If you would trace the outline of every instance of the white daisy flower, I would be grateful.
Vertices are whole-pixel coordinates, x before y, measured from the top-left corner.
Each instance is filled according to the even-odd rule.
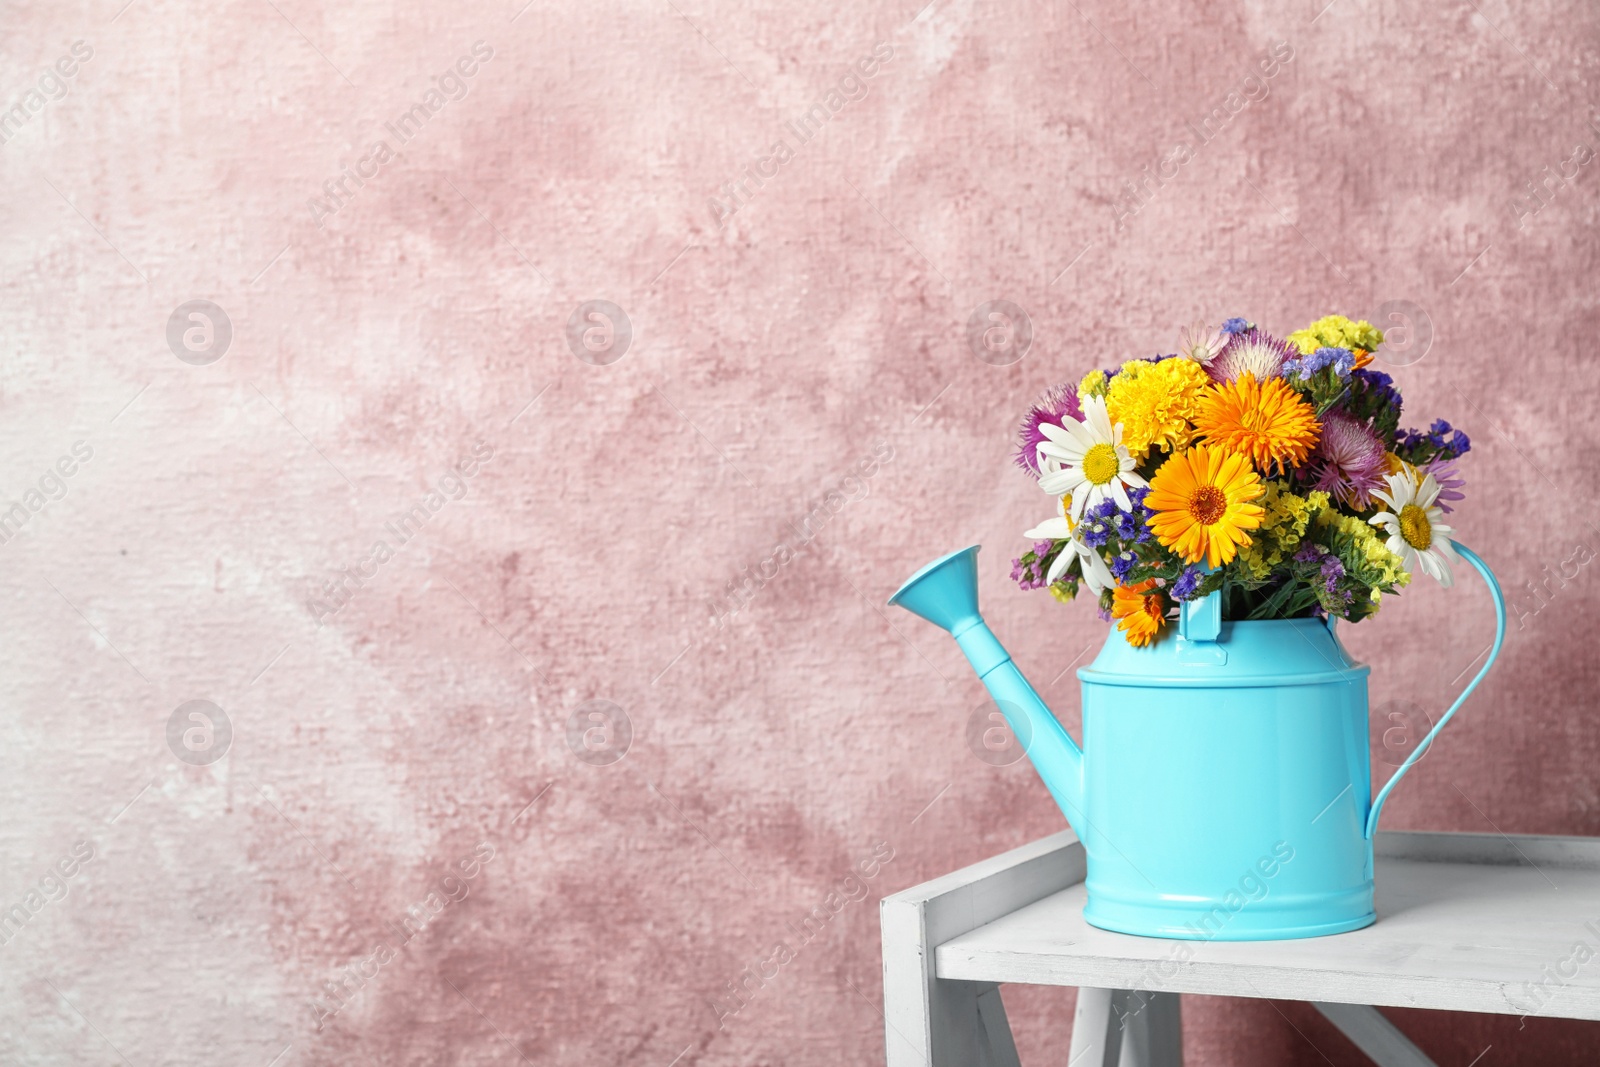
[[[1404,567],[1411,572],[1421,569],[1447,588],[1453,584],[1450,562],[1458,559],[1451,542],[1452,527],[1442,524],[1443,512],[1436,504],[1441,488],[1431,472],[1418,481],[1415,470],[1408,468],[1385,477],[1389,490],[1375,490],[1371,493],[1391,509],[1372,516],[1369,522],[1388,533],[1387,548],[1401,558]]]
[[[1040,488],[1051,495],[1072,497],[1069,516],[1075,523],[1090,508],[1107,499],[1113,499],[1122,511],[1131,511],[1132,505],[1126,487],[1145,487],[1146,480],[1133,471],[1136,464],[1127,447],[1122,444],[1123,428],[1120,422],[1112,426],[1103,397],[1088,397],[1083,402],[1083,421],[1064,417],[1060,427],[1042,421],[1038,428],[1048,440],[1039,443]]]
[[[1076,537],[1076,521],[1069,517],[1068,498],[1063,496],[1058,503],[1058,515],[1044,521],[1034,528],[1025,532],[1024,536],[1036,540],[1053,540],[1066,542],[1046,574],[1046,584],[1054,583],[1070,564],[1073,558],[1079,559],[1083,583],[1093,596],[1098,597],[1102,590],[1113,588],[1115,581],[1106,564],[1097,552]]]

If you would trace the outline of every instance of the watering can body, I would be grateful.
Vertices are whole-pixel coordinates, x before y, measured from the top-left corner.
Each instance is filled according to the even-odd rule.
[[[1214,641],[1171,635],[1147,648],[1133,649],[1114,629],[1094,662],[1081,670],[1083,736],[1083,816],[1077,825],[1088,856],[1086,920],[1099,927],[1135,934],[1188,939],[1251,940],[1311,936],[1355,929],[1373,922],[1372,850],[1364,832],[1370,794],[1366,666],[1354,662],[1325,623],[1315,618],[1222,624]]]
[[[989,691],[1085,848],[1087,862],[1085,919],[1094,926],[1131,934],[1194,940],[1263,940],[1316,936],[1358,929],[1375,921],[1372,838],[1383,802],[1495,661],[1504,633],[1504,602],[1489,568],[1465,547],[1455,546],[1488,583],[1497,611],[1497,638],[1478,675],[1374,798],[1369,758],[1367,667],[1352,660],[1327,619],[1222,622],[1216,596],[1183,605],[1176,633],[1135,649],[1114,629],[1096,659],[1081,670],[1083,743],[1081,750],[1033,690],[978,613],[974,546],[923,567],[890,601],[949,630]]]

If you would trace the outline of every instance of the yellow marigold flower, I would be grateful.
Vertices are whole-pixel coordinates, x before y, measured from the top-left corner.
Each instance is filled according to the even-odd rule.
[[[1308,401],[1279,378],[1260,383],[1248,371],[1237,380],[1207,389],[1194,420],[1195,433],[1214,445],[1247,456],[1265,473],[1275,462],[1280,472],[1303,463],[1319,438],[1320,426]]]
[[[1341,315],[1329,315],[1318,320],[1306,328],[1290,334],[1287,340],[1303,354],[1310,354],[1322,347],[1339,347],[1348,349],[1357,354],[1357,366],[1362,366],[1371,361],[1370,356],[1362,357],[1376,350],[1384,338],[1383,332],[1365,320],[1355,322]]]
[[[1088,373],[1081,381],[1078,387],[1080,402],[1091,397],[1103,396],[1107,393],[1108,381],[1105,371],[1097,369]]]
[[[1247,531],[1259,528],[1265,515],[1263,507],[1251,502],[1264,495],[1263,482],[1243,456],[1201,444],[1169,458],[1155,474],[1145,503],[1154,513],[1147,524],[1162,545],[1177,552],[1189,564],[1205,559],[1212,568],[1233,561],[1240,547],[1252,543]]]
[[[1191,422],[1198,412],[1201,396],[1209,381],[1205,367],[1191,360],[1176,358],[1156,362],[1137,360],[1127,362],[1110,381],[1106,395],[1108,415],[1114,424],[1120,422],[1123,427],[1123,443],[1136,458],[1142,458],[1153,446],[1169,451],[1186,447],[1192,435]]]
[[[1158,636],[1166,621],[1167,602],[1165,594],[1158,590],[1154,578],[1132,586],[1117,585],[1113,591],[1112,614],[1129,644],[1134,647],[1145,647]]]

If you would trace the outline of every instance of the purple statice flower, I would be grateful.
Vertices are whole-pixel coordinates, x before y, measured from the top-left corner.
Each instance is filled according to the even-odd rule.
[[[1080,421],[1082,416],[1075,384],[1061,384],[1049,390],[1030,408],[1019,429],[1017,450],[1015,460],[1018,466],[1036,477],[1041,474],[1038,462],[1038,446],[1047,439],[1039,428],[1042,422],[1060,426],[1064,417]]]
[[[1333,365],[1337,376],[1342,379],[1348,378],[1354,370],[1355,358],[1354,354],[1347,349],[1336,349],[1339,354],[1334,361]]]
[[[1444,513],[1453,512],[1453,504],[1465,499],[1465,494],[1460,491],[1466,483],[1460,473],[1455,460],[1437,456],[1419,468],[1422,474],[1432,474],[1440,487],[1440,491],[1436,502]]]
[[[1363,368],[1354,370],[1351,375],[1352,381],[1360,383],[1368,393],[1377,397],[1381,403],[1398,411],[1402,406],[1402,400],[1398,391],[1394,388],[1392,377],[1386,373]]]
[[[1293,557],[1295,561],[1305,563],[1318,563],[1326,554],[1322,546],[1306,541]]]
[[[1144,509],[1144,502],[1150,491],[1148,486],[1128,488],[1128,495],[1131,503],[1135,509]]]
[[[1384,446],[1365,423],[1334,411],[1324,416],[1320,438],[1310,466],[1315,488],[1328,492],[1345,504],[1363,510],[1370,505],[1372,490],[1383,487],[1387,466]]]
[[[1320,569],[1320,573],[1324,580],[1324,587],[1327,593],[1334,594],[1338,592],[1337,586],[1339,579],[1345,576],[1345,569],[1343,563],[1335,556],[1330,556],[1323,561]]]
[[[1470,439],[1464,431],[1456,429],[1453,433],[1448,446],[1449,450],[1458,457],[1470,451],[1471,447]]]
[[[1210,379],[1220,383],[1233,382],[1247,372],[1252,373],[1258,382],[1281,376],[1283,365],[1298,355],[1292,346],[1257,329],[1253,328],[1243,333],[1233,334],[1219,355],[1206,366]]]
[[[1137,540],[1143,524],[1135,514],[1130,513],[1119,513],[1114,520],[1114,526],[1118,537],[1124,540]]]
[[[1044,561],[1053,544],[1049,541],[1040,541],[1035,543],[1031,553],[1034,558],[1032,562],[1026,563],[1020,557],[1013,560],[1011,576],[1022,590],[1042,588],[1048,584],[1045,578],[1047,571]]]
[[[1125,551],[1113,557],[1109,565],[1112,575],[1120,583],[1124,583],[1128,575],[1137,564],[1137,560],[1132,552]]]
[[[1199,568],[1190,566],[1184,569],[1172,587],[1172,596],[1178,600],[1188,600],[1193,598],[1203,578],[1203,573]]]
[[[1255,328],[1253,324],[1244,318],[1234,317],[1226,320],[1221,327],[1221,332],[1231,335],[1236,335],[1245,333]]]
[[[1103,548],[1107,543],[1112,533],[1109,523],[1102,516],[1086,520],[1078,527],[1081,539],[1085,545],[1097,549]]]

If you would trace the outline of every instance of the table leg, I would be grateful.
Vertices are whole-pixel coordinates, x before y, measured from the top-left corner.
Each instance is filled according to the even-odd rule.
[[[976,1002],[982,1034],[981,1047],[987,1050],[991,1067],[1021,1067],[998,986],[991,986],[987,991],[979,995]]]
[[[1017,1054],[996,984],[942,979],[935,974],[938,945],[1083,880],[1085,869],[1084,849],[1068,831],[883,900],[880,905],[887,1067],[1017,1067]]]
[[[1436,1067],[1435,1063],[1423,1053],[1375,1008],[1365,1005],[1318,1003],[1313,1006],[1380,1067]]]
[[[1174,993],[1108,989],[1084,987],[1079,989],[1068,1063],[1070,1067],[1182,1067],[1181,1010],[1178,995]]]
[[[900,1029],[886,1012],[888,1067],[1021,1067],[998,986],[990,983],[936,980],[932,988],[927,1019],[927,1045],[918,1049],[911,1035]]]
[[[1125,1013],[1128,991],[1089,987],[1079,987],[1068,1060],[1069,1067],[1118,1067],[1123,1037],[1122,1017]]]

